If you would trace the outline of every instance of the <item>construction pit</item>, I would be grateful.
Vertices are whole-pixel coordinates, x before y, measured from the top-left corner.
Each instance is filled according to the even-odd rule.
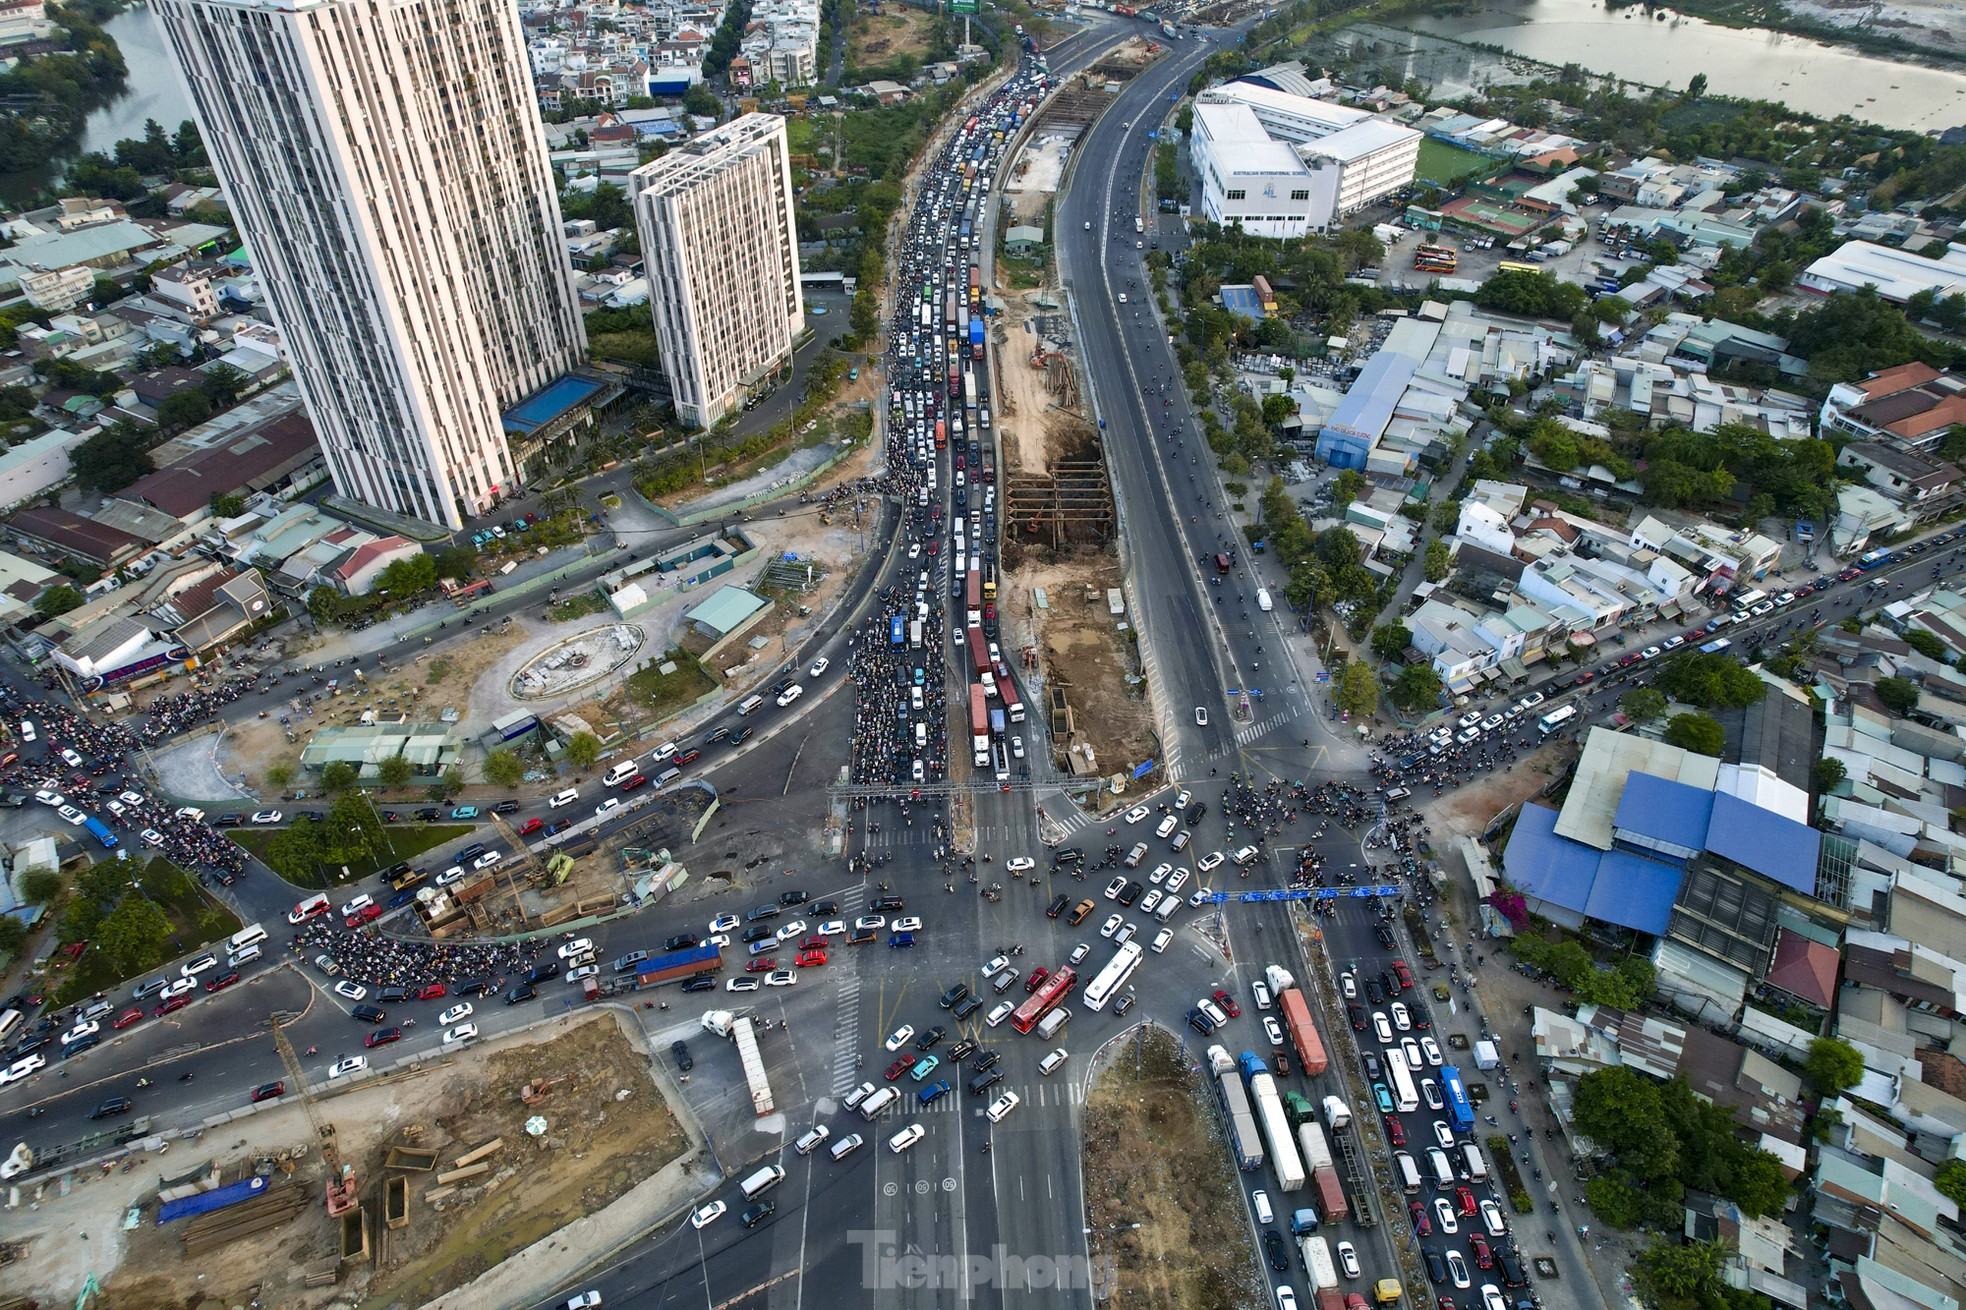
[[[353,1168],[359,1210],[331,1218],[326,1205],[326,1165],[307,1113],[293,1098],[169,1145],[167,1154],[135,1153],[133,1168],[52,1175],[24,1188],[5,1225],[21,1256],[6,1273],[10,1292],[49,1304],[72,1300],[90,1275],[100,1281],[105,1304],[137,1306],[429,1306],[459,1288],[451,1304],[523,1304],[608,1249],[689,1201],[693,1146],[662,1096],[643,1037],[626,1013],[599,1009],[452,1056],[372,1078],[315,1103],[344,1164]],[[258,1172],[266,1178],[260,1194],[227,1208],[159,1225],[161,1181],[170,1179],[183,1191],[250,1180]]]

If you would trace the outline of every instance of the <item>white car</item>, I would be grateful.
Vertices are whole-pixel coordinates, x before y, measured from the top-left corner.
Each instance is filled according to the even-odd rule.
[[[604,817],[611,812],[621,807],[622,803],[619,797],[610,797],[595,807],[595,814],[597,818]]]
[[[267,825],[278,824],[283,818],[282,812],[275,810],[256,811],[251,817],[250,822],[256,825]]]
[[[726,1202],[718,1200],[699,1207],[692,1213],[691,1222],[693,1228],[700,1230],[708,1226],[726,1213],[728,1208]]]
[[[559,808],[574,802],[579,798],[579,791],[573,787],[556,793],[549,801],[549,808]]]
[[[0,1085],[23,1080],[46,1065],[46,1058],[38,1053],[32,1053],[16,1061],[0,1073]]]
[[[1411,1018],[1406,1006],[1400,1002],[1393,1002],[1389,1007],[1393,1024],[1396,1029],[1403,1032],[1411,1030]]]
[[[886,927],[886,918],[882,915],[867,915],[856,918],[854,925],[855,931],[868,931],[879,930]]]
[[[1163,953],[1172,940],[1175,932],[1170,928],[1163,928],[1156,935],[1150,948],[1155,953]]]
[[[363,985],[351,981],[343,980],[334,984],[333,991],[338,995],[351,1001],[359,1002],[365,999],[369,990]],[[467,1012],[470,1007],[466,1006]]]
[[[479,1030],[477,1025],[473,1023],[464,1023],[447,1029],[442,1036],[442,1045],[452,1045],[459,1044],[476,1039],[479,1035]]]
[[[1167,894],[1160,889],[1154,888],[1148,890],[1138,909],[1143,914],[1152,914]]]
[[[765,985],[773,987],[787,987],[795,985],[797,980],[797,974],[792,970],[781,969],[772,971],[764,975]]]
[[[1100,930],[1100,936],[1111,939],[1121,927],[1124,921],[1120,914],[1115,913],[1109,916],[1104,922]]]
[[[1455,1147],[1456,1143],[1453,1131],[1445,1120],[1434,1120],[1432,1124],[1434,1134],[1438,1143],[1443,1150],[1450,1151]]]
[[[1507,1227],[1498,1203],[1491,1199],[1484,1199],[1480,1204],[1480,1210],[1484,1226],[1490,1238],[1500,1238],[1506,1235]]]
[[[174,817],[194,821],[202,821],[205,816],[204,811],[195,807],[181,807],[174,811]],[[132,793],[124,793],[123,798],[130,804],[140,803],[136,800],[130,800]]]
[[[1075,965],[1079,964],[1090,954],[1091,948],[1089,943],[1082,942],[1075,945],[1068,959],[1068,963]]]
[[[1483,1285],[1480,1289],[1484,1310],[1508,1310],[1508,1304],[1497,1285],[1491,1283]]]
[[[1222,852],[1214,851],[1200,858],[1197,862],[1197,868],[1199,872],[1204,873],[1210,872],[1219,867],[1225,862],[1226,858]]]
[[[460,881],[466,874],[466,869],[461,865],[455,865],[447,869],[435,879],[434,885],[438,887],[445,887]]]
[[[1008,956],[1000,953],[987,962],[982,968],[981,973],[985,979],[992,978],[1000,972],[1010,967]]]
[[[70,824],[79,826],[84,823],[87,817],[83,812],[72,806],[64,805],[58,811],[59,815]]]
[[[36,800],[45,805],[53,807],[60,807],[66,805],[66,798],[59,792],[49,789],[39,789],[34,794]]]
[[[489,851],[475,858],[471,867],[475,870],[483,870],[499,863],[503,858],[503,851]]]
[[[1129,824],[1136,824],[1150,815],[1152,809],[1147,805],[1143,804],[1135,807],[1126,812],[1124,816],[1124,821]]]
[[[569,970],[565,975],[565,983],[577,985],[592,977],[598,976],[600,970],[597,965],[586,965]]]
[[[896,1154],[902,1153],[926,1137],[926,1129],[917,1122],[907,1126],[892,1136],[889,1141],[890,1150]]]
[[[998,1026],[1015,1011],[1015,1005],[1009,1001],[1004,1001],[991,1010],[986,1019],[987,1026],[992,1027]]]
[[[563,961],[577,955],[593,951],[594,945],[590,938],[581,937],[564,944],[558,948],[557,955]]]
[[[894,932],[912,932],[921,931],[923,927],[923,920],[915,916],[905,916],[894,920],[892,926]]]
[[[32,721],[22,720],[20,724],[20,735],[24,742],[33,742],[37,740],[36,728]]]
[[[815,930],[817,935],[829,937],[844,934],[846,930],[845,921],[838,918],[821,922]]]
[[[1156,885],[1160,884],[1173,867],[1170,863],[1163,862],[1154,869],[1149,876],[1149,882]]]
[[[1034,869],[1036,864],[1035,859],[1020,856],[1012,858],[1006,862],[1006,869],[1015,874]]]
[[[1124,876],[1116,876],[1106,886],[1103,893],[1104,898],[1110,900],[1116,900],[1129,880]]]
[[[727,914],[716,917],[708,923],[708,931],[712,933],[723,933],[731,931],[737,928],[741,922],[739,916],[732,914]]]
[[[1445,1197],[1436,1197],[1434,1201],[1435,1220],[1441,1233],[1451,1235],[1458,1233],[1458,1220],[1453,1205]],[[1457,1280],[1457,1286],[1466,1286]]]
[[[830,666],[830,660],[822,655],[809,667],[808,676],[815,679],[823,675]]]
[[[179,996],[194,992],[198,985],[194,977],[181,977],[172,982],[159,993],[159,999],[167,1000]]]
[[[100,1022],[96,1020],[81,1020],[70,1029],[62,1034],[60,1039],[63,1045],[67,1045],[86,1037],[97,1034],[100,1029]]]
[[[1344,998],[1348,1000],[1357,999],[1358,991],[1355,975],[1349,971],[1340,975],[1341,992]]]
[[[163,834],[152,828],[144,828],[140,834],[141,839],[152,846],[162,848],[166,843],[166,839]]]
[[[1446,1253],[1446,1259],[1451,1280],[1456,1288],[1465,1290],[1471,1286],[1471,1277],[1465,1259],[1457,1249]],[[1444,1200],[1439,1200],[1439,1204],[1445,1204]]]
[[[1282,1031],[1275,1018],[1269,1015],[1262,1015],[1262,1022],[1267,1038],[1273,1048],[1281,1048],[1284,1044],[1284,1039]]]
[[[885,1049],[890,1052],[896,1052],[902,1049],[915,1035],[915,1030],[912,1025],[903,1024],[885,1040]]]
[[[566,1303],[563,1310],[599,1310],[602,1304],[601,1292],[591,1289],[571,1297]]]
[[[1188,880],[1190,875],[1188,869],[1178,867],[1168,879],[1165,888],[1166,892],[1171,896],[1179,892],[1180,888],[1184,886]]]
[[[1436,1040],[1430,1036],[1421,1038],[1419,1043],[1427,1063],[1431,1066],[1438,1067],[1443,1064],[1443,1056]]]
[[[1012,758],[1021,760],[1025,758],[1025,748],[1021,736],[1013,736],[1010,739]]]
[[[1195,721],[1198,726],[1207,726],[1209,721],[1208,714],[1206,708],[1198,706],[1194,710]]]
[[[781,694],[776,697],[776,704],[780,707],[788,707],[803,695],[803,684],[794,683]]]
[[[1128,303],[1128,297],[1126,292],[1120,292],[1117,296],[1118,303],[1123,304]]]
[[[118,799],[129,805],[139,805],[145,803],[145,797],[133,790],[126,790],[118,794]],[[202,818],[202,813],[198,816]]]
[[[366,1056],[357,1055],[348,1057],[338,1062],[331,1067],[328,1075],[330,1079],[346,1076],[364,1070],[368,1067],[368,1060]]]
[[[1157,826],[1155,830],[1157,838],[1165,839],[1171,835],[1179,825],[1179,820],[1177,816],[1169,813]]]
[[[1339,1242],[1335,1249],[1339,1265],[1346,1277],[1352,1279],[1357,1279],[1361,1272],[1359,1260],[1354,1245],[1348,1241]]]
[[[128,807],[119,800],[112,799],[105,803],[105,808],[114,816],[120,819],[124,818],[128,813]]]
[[[1387,1017],[1383,1011],[1373,1011],[1372,1020],[1373,1027],[1382,1045],[1391,1045],[1394,1041],[1393,1031]]]
[[[1400,1038],[1399,1045],[1409,1070],[1414,1071],[1421,1068],[1423,1059],[1421,1049],[1418,1042],[1411,1036]]]
[[[85,765],[83,757],[72,749],[64,747],[60,751],[61,758],[72,768],[82,769]]]
[[[189,980],[204,972],[217,967],[217,958],[215,954],[207,952],[182,965],[180,972],[181,979]]]
[[[730,949],[731,939],[728,934],[717,933],[700,940],[699,946],[704,947],[714,946],[721,950]]]
[[[343,918],[351,917],[375,904],[374,898],[366,893],[358,896],[340,907],[340,913]]]
[[[462,1002],[442,1012],[437,1019],[440,1026],[450,1027],[471,1016],[475,1012],[472,1004],[468,1002]]]
[[[758,991],[762,985],[755,975],[740,975],[729,978],[726,983],[726,990],[733,993]]]
[[[1519,700],[1518,704],[1526,710],[1534,708],[1544,702],[1546,698],[1545,694],[1540,692],[1530,692]]]
[[[806,933],[809,926],[802,920],[795,919],[778,929],[775,935],[777,940],[782,943],[798,937]]]

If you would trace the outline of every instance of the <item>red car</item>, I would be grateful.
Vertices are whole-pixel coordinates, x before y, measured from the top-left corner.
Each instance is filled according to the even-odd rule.
[[[1240,1017],[1241,1013],[1239,1005],[1232,995],[1226,990],[1218,989],[1213,994],[1213,999],[1231,1018]]]
[[[228,988],[240,981],[241,975],[237,970],[231,970],[219,975],[205,984],[205,989],[209,994]]]
[[[144,1011],[140,1006],[128,1010],[117,1017],[112,1024],[112,1028],[118,1030],[125,1028],[141,1020],[144,1016]]]
[[[1580,687],[1586,685],[1594,680],[1596,676],[1594,672],[1586,671],[1573,678],[1570,683],[1571,686]]]
[[[932,557],[939,554],[939,538],[931,538],[927,545],[927,553]]]
[[[647,784],[648,780],[644,774],[637,773],[621,784],[620,791],[624,793],[633,791]]]
[[[747,962],[744,970],[748,973],[763,973],[772,971],[777,967],[774,958],[768,957],[758,957]]]
[[[440,983],[432,983],[423,986],[417,990],[413,999],[420,1000],[428,1000],[441,999],[448,994],[447,987]]]
[[[1464,1185],[1456,1189],[1456,1199],[1460,1213],[1464,1216],[1472,1216],[1476,1214],[1478,1209],[1476,1198],[1470,1189]]]
[[[1431,1235],[1432,1225],[1425,1206],[1417,1200],[1409,1202],[1409,1209],[1417,1236],[1423,1237]]]
[[[795,965],[800,968],[813,967],[824,965],[827,961],[827,956],[824,950],[814,949],[800,952],[795,959]]]
[[[358,928],[381,917],[384,911],[382,906],[372,904],[361,909],[346,919],[346,926],[351,929]]]
[[[1389,1117],[1385,1121],[1387,1136],[1390,1143],[1395,1147],[1404,1147],[1406,1142],[1403,1126],[1398,1119]]]
[[[1408,966],[1403,960],[1396,959],[1391,962],[1391,969],[1399,981],[1403,990],[1411,990],[1414,985],[1413,977]]]
[[[828,939],[823,936],[813,935],[803,938],[799,944],[799,948],[806,951],[819,950],[824,951],[828,946]]]
[[[1032,972],[1024,983],[1024,989],[1027,994],[1034,993],[1041,987],[1049,975],[1048,969],[1043,966],[1038,966]]]
[[[168,998],[155,1009],[154,1014],[160,1017],[182,1008],[189,1004],[191,998],[190,993]]]
[[[917,1062],[917,1055],[911,1052],[902,1055],[887,1068],[884,1075],[885,1079],[891,1082],[897,1079]]]
[[[526,820],[517,830],[519,836],[526,836],[542,831],[545,825],[543,819],[537,817]]]
[[[254,1088],[250,1094],[250,1101],[255,1104],[268,1100],[279,1098],[285,1094],[284,1081],[274,1081]]]
[[[398,1027],[379,1028],[364,1037],[365,1047],[373,1048],[399,1041],[402,1035],[402,1030]]]
[[[1479,1234],[1474,1234],[1470,1236],[1470,1245],[1478,1267],[1485,1270],[1493,1267],[1494,1259],[1492,1250],[1486,1238]]]

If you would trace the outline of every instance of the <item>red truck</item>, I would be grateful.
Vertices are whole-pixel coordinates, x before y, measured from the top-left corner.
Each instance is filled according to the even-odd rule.
[[[1287,1029],[1291,1037],[1306,1075],[1324,1074],[1328,1067],[1328,1059],[1324,1044],[1315,1026],[1304,998],[1297,988],[1288,988],[1276,998]]]

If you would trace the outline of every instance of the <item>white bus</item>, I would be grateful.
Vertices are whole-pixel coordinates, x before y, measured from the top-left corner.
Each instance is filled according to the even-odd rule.
[[[1577,708],[1573,705],[1565,705],[1539,718],[1537,724],[1539,733],[1545,737],[1577,717]]]
[[[1082,995],[1086,1008],[1093,1011],[1102,1011],[1109,1000],[1126,981],[1144,956],[1144,949],[1136,942],[1128,942],[1120,947],[1113,957],[1089,983]]]
[[[1412,1076],[1406,1064],[1403,1052],[1397,1048],[1388,1048],[1385,1052],[1385,1063],[1388,1081],[1394,1098],[1397,1112],[1408,1113],[1418,1109],[1420,1101]]]

